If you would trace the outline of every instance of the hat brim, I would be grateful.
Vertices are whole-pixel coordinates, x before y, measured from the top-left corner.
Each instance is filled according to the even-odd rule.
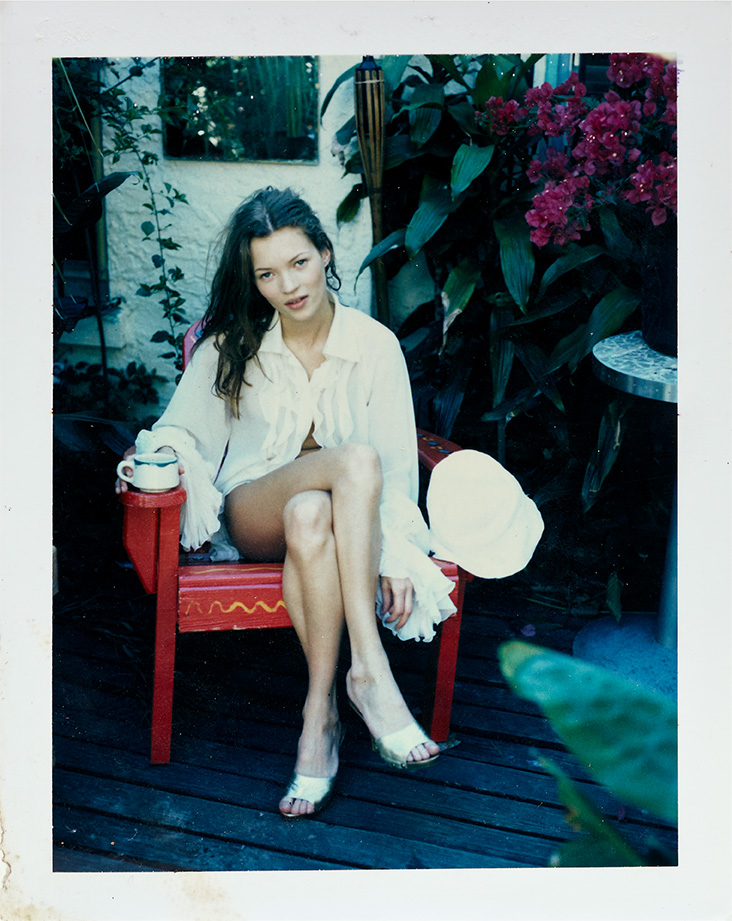
[[[427,494],[427,508],[430,521],[431,549],[438,558],[454,562],[475,576],[492,579],[508,577],[524,569],[531,559],[544,530],[544,522],[536,505],[523,491],[515,477],[493,458],[482,452],[466,450],[454,453],[438,464],[432,474]],[[475,496],[485,500],[485,520],[475,519]]]

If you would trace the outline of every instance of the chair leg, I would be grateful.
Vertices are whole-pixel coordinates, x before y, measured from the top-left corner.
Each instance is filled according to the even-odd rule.
[[[439,650],[434,677],[434,695],[428,733],[435,742],[442,743],[448,741],[450,730],[450,725],[460,628],[460,611],[452,616],[442,624]]]
[[[449,740],[451,715],[459,642],[465,583],[465,577],[462,572],[457,588],[456,613],[443,622],[440,629],[439,649],[431,681],[428,692],[432,698],[425,708],[426,713],[431,711],[428,733],[435,742],[444,743]]]
[[[179,508],[161,509],[157,585],[157,597],[151,745],[151,763],[164,764],[170,761],[177,617],[178,597],[177,571],[178,563],[178,536]],[[165,539],[166,532],[174,529],[175,540]]]

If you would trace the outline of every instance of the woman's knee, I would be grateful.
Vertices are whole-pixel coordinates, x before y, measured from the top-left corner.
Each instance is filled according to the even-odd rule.
[[[327,491],[312,490],[296,494],[286,504],[283,515],[285,538],[289,552],[319,551],[332,538],[333,532],[331,496]]]
[[[356,443],[341,446],[340,471],[341,478],[348,488],[373,493],[376,497],[380,497],[383,485],[383,476],[380,458],[377,450],[368,444]]]

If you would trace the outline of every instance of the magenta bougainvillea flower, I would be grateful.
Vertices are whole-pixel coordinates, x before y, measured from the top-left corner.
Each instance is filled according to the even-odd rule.
[[[527,91],[522,102],[492,97],[476,116],[479,125],[498,139],[508,135],[538,149],[526,172],[531,184],[541,185],[526,214],[533,242],[539,246],[577,241],[590,226],[590,214],[597,206],[638,206],[656,227],[677,213],[676,131],[677,65],[657,55],[627,53],[610,55],[608,78],[614,86],[600,100],[590,99],[576,72],[555,88],[548,81]]]
[[[519,106],[517,100],[509,100],[505,102],[500,98],[491,97],[486,103],[484,112],[476,113],[476,119],[489,131],[493,134],[501,137],[509,134],[515,126],[519,124],[522,119],[526,117],[528,110]]]

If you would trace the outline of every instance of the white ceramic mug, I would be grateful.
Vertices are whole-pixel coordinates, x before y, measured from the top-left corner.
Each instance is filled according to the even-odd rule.
[[[117,469],[117,473],[120,478],[143,492],[155,493],[168,491],[177,487],[179,483],[178,460],[174,454],[162,453],[153,453],[136,454],[119,462]]]

